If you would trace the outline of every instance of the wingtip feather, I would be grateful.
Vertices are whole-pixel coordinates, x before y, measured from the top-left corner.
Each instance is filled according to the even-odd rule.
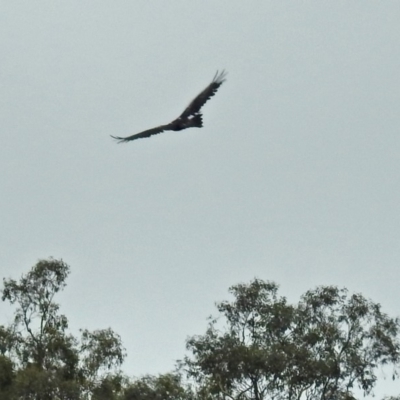
[[[114,135],[110,135],[112,138],[116,140],[118,144],[128,142],[125,139],[125,138],[113,136]]]
[[[226,72],[224,68],[219,74],[219,70],[218,69],[213,79],[213,82],[220,84],[222,84],[226,79],[227,72]]]

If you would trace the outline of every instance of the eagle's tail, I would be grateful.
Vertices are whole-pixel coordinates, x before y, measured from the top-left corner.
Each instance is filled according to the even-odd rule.
[[[196,127],[200,128],[203,127],[202,114],[195,114],[190,120],[190,127]]]

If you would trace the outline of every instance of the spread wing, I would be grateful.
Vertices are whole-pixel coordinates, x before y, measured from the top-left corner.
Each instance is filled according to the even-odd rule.
[[[211,83],[195,98],[192,101],[183,112],[180,116],[180,118],[186,118],[190,116],[196,115],[200,110],[203,105],[213,96],[214,96],[218,89],[222,84],[225,81],[226,73],[224,70],[220,73],[217,71]]]
[[[119,137],[113,136],[111,135],[112,138],[117,139],[119,143],[126,142],[142,138],[147,138],[153,135],[158,134],[164,131],[168,130],[172,130],[172,124],[166,124],[168,125],[163,125],[150,129],[141,132],[127,137]]]

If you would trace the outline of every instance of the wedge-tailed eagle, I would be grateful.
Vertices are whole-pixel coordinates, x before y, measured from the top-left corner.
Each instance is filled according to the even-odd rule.
[[[122,137],[110,136],[112,137],[120,142],[126,142],[142,138],[146,138],[159,133],[170,130],[177,131],[192,127],[196,127],[200,128],[203,126],[202,115],[199,111],[205,103],[213,96],[214,96],[218,89],[225,80],[226,74],[224,70],[220,73],[217,71],[211,83],[196,97],[192,101],[178,118],[168,124],[159,126],[127,137]]]

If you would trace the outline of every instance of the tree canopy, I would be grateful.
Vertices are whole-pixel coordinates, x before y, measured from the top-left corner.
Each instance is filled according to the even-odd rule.
[[[14,319],[8,326],[0,325],[0,398],[10,400],[226,400],[348,400],[372,393],[378,378],[378,371],[383,367],[390,368],[393,380],[399,376],[397,370],[400,360],[400,323],[383,312],[380,305],[359,294],[350,294],[346,289],[333,286],[322,286],[306,292],[296,304],[290,304],[286,298],[278,295],[278,285],[272,282],[255,279],[247,284],[238,284],[229,289],[231,299],[216,304],[218,315],[210,320],[205,333],[187,338],[187,356],[177,363],[176,371],[156,376],[147,375],[130,379],[120,371],[126,355],[120,336],[110,328],[91,331],[81,328],[79,336],[69,333],[67,317],[60,312],[60,307],[55,301],[56,294],[65,289],[70,267],[61,260],[49,259],[40,261],[18,280],[3,279],[2,299],[15,307]],[[400,397],[388,397],[387,400],[398,400]]]
[[[101,386],[105,379],[109,380],[111,375],[118,376],[120,367],[125,357],[125,353],[120,337],[109,328],[92,332],[85,330],[81,331],[81,337],[77,338],[68,332],[68,318],[60,313],[59,306],[54,299],[55,295],[65,288],[70,269],[68,265],[61,260],[40,260],[25,276],[24,274],[18,282],[12,279],[3,279],[2,301],[8,301],[16,307],[13,323],[9,327],[0,326],[0,367],[5,373],[0,380],[1,390],[6,390],[9,398],[42,400],[90,398],[97,388]]]
[[[200,391],[209,399],[255,399],[350,399],[355,397],[354,388],[361,389],[365,395],[371,393],[377,379],[376,372],[380,366],[391,365],[395,379],[400,356],[399,321],[389,317],[381,311],[381,307],[359,294],[349,295],[348,291],[331,286],[319,287],[304,294],[297,305],[290,305],[285,298],[278,296],[278,285],[256,279],[250,283],[231,286],[230,291],[235,300],[216,304],[221,317],[211,321],[205,335],[191,337],[186,344],[190,353],[181,364],[188,376],[197,382]]]

